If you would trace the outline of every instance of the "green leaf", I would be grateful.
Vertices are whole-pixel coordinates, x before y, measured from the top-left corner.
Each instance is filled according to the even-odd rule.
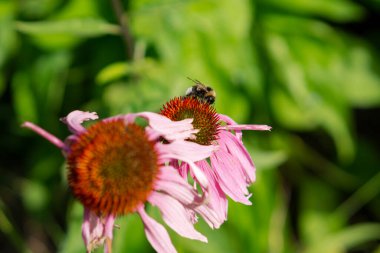
[[[351,132],[349,126],[348,122],[344,119],[344,115],[343,115],[333,107],[326,105],[322,105],[315,110],[316,116],[318,120],[325,130],[333,137],[335,144],[337,148],[338,154],[340,161],[348,162],[352,161],[353,157],[355,153],[355,147],[353,137]]]
[[[31,1],[23,1],[18,3],[18,15],[24,17],[29,20],[34,20],[46,17],[50,14],[58,7],[62,4],[60,0],[35,0]]]
[[[50,50],[65,49],[70,48],[80,43],[86,38],[91,38],[110,34],[115,35],[119,34],[119,27],[108,23],[102,20],[93,18],[73,18],[75,19],[29,22],[20,21],[16,22],[16,29],[20,32],[31,36],[33,42],[40,47]]]
[[[371,55],[372,52],[367,49],[364,45],[355,45],[347,52],[347,69],[344,74],[344,78],[345,82],[344,87],[342,90],[352,105],[365,108],[373,106],[380,104],[380,95],[379,74],[375,72],[377,71],[371,66],[376,65],[375,60]]]
[[[310,130],[314,129],[317,125],[317,123],[310,112],[307,108],[303,108],[286,94],[284,92],[277,89],[273,89],[271,96],[270,95],[272,105],[274,109],[274,114],[279,123],[289,129],[296,130]]]
[[[16,111],[16,115],[18,116],[20,122],[25,121],[29,121],[36,122],[38,113],[37,112],[37,103],[35,97],[31,88],[29,78],[25,72],[19,72],[14,75],[12,82],[12,92],[14,97],[13,101],[13,105]]]
[[[113,25],[99,19],[89,18],[75,19],[64,20],[48,21],[28,22],[20,21],[16,22],[16,29],[21,32],[30,35],[48,34],[51,35],[67,35],[85,37],[92,37],[109,34],[115,35],[119,34],[119,28],[117,25]]]
[[[288,159],[286,152],[282,150],[267,152],[269,151],[263,151],[255,149],[255,151],[249,153],[253,154],[251,156],[256,166],[257,170],[276,169]],[[246,147],[251,147],[251,145],[247,144],[246,140],[244,143]],[[250,151],[253,148],[249,148]]]
[[[292,0],[271,0],[267,1],[260,0],[260,4],[262,4],[266,6],[270,6],[285,10],[295,14],[298,13],[307,16],[311,16],[315,15],[327,18],[334,21],[343,22],[358,20],[363,16],[364,12],[363,8],[359,5],[351,1],[345,0],[316,0],[312,1]]]
[[[34,212],[38,211],[43,210],[44,206],[46,208],[48,200],[48,191],[44,186],[39,183],[35,181],[23,181],[22,184],[22,192],[23,202],[28,211]]]
[[[97,74],[96,78],[96,82],[101,85],[118,80],[130,73],[130,66],[125,62],[116,62],[109,65],[104,68]]]
[[[325,234],[325,236],[313,244],[308,246],[304,253],[331,252],[346,252],[351,249],[364,243],[374,240],[378,240],[380,237],[380,223],[364,223],[362,224],[354,225],[345,228],[335,233],[331,234]]]
[[[15,2],[10,0],[0,1],[0,17],[6,17],[13,16],[14,13],[16,9],[16,5],[17,6]]]

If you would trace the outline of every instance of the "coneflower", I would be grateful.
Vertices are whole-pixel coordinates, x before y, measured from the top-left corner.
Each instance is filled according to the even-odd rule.
[[[98,121],[86,128],[82,126],[83,121],[98,119],[96,113],[73,111],[66,117],[62,119],[72,133],[64,142],[54,136],[33,123],[26,122],[22,125],[36,132],[62,150],[67,162],[68,176],[68,183],[73,195],[84,205],[84,220],[82,226],[82,236],[85,243],[87,252],[91,252],[94,248],[104,244],[104,252],[111,252],[114,222],[117,216],[138,213],[144,224],[146,236],[153,247],[157,252],[166,253],[176,252],[165,228],[146,213],[144,206],[148,203],[158,207],[165,222],[181,236],[206,242],[207,238],[194,229],[194,213],[201,215],[212,228],[220,225],[216,212],[204,204],[209,190],[209,185],[206,175],[196,166],[194,162],[205,159],[211,155],[216,147],[201,145],[194,142],[184,141],[195,139],[199,131],[192,126],[193,119],[173,121],[161,115],[149,112],[116,116]],[[175,159],[179,159],[189,165],[203,189],[203,194],[199,194],[169,163]],[[143,126],[136,124],[136,118],[143,118],[148,122]]]
[[[232,200],[248,205],[252,204],[249,200],[250,194],[247,187],[255,181],[255,167],[249,154],[242,142],[242,130],[270,130],[272,127],[265,125],[239,125],[228,116],[217,113],[212,105],[193,97],[177,97],[164,104],[160,112],[163,115],[172,120],[177,121],[188,119],[193,119],[192,123],[194,128],[199,131],[195,135],[196,138],[190,138],[186,140],[189,142],[194,142],[207,147],[215,146],[214,150],[209,158],[198,161],[196,164],[203,172],[206,176],[209,183],[209,187],[210,197],[208,206],[214,210],[218,216],[218,223],[221,224],[227,219],[227,212],[228,204],[226,196],[227,194]],[[187,178],[189,171],[196,182],[200,182],[196,174],[189,165],[184,161],[177,160],[172,163],[173,167],[176,167],[184,178]]]

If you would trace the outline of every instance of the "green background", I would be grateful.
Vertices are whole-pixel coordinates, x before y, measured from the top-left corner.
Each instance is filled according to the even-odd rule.
[[[208,244],[182,238],[168,228],[177,251],[186,253],[305,252],[380,252],[380,133],[380,57],[380,0],[351,0],[146,0],[121,2],[123,17],[133,42],[133,53],[129,50],[120,28],[114,5],[117,1],[71,0],[0,0],[0,252],[55,252],[68,253],[85,252],[81,237],[82,207],[72,197],[66,184],[64,159],[58,149],[32,132],[19,127],[26,120],[34,122],[63,139],[70,133],[58,119],[77,109],[95,111],[103,118],[117,114],[144,111],[157,111],[169,98],[182,95],[192,83],[187,77],[200,80],[217,91],[216,109],[220,113],[227,114],[241,124],[267,124],[273,127],[272,132],[244,132],[244,142],[257,165],[257,181],[251,188],[253,206],[246,206],[230,201],[228,220],[219,230],[212,231],[202,220],[195,226],[210,239]],[[121,228],[115,230],[114,252],[154,252],[145,237],[142,224],[137,214],[117,219]],[[152,208],[150,214],[160,220],[157,210]]]

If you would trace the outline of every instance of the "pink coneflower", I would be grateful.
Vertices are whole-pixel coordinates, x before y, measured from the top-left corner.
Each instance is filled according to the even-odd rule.
[[[207,158],[213,151],[214,147],[200,145],[183,139],[193,139],[198,130],[193,129],[192,118],[174,122],[161,115],[147,112],[143,113],[122,115],[102,120],[93,124],[86,129],[81,125],[84,121],[98,119],[96,113],[74,111],[62,120],[73,134],[63,142],[51,134],[30,122],[25,122],[23,126],[29,128],[42,136],[62,150],[67,162],[69,186],[74,195],[84,206],[84,221],[82,225],[82,235],[88,252],[103,244],[105,252],[111,252],[114,223],[116,216],[137,212],[143,221],[147,238],[155,250],[161,253],[176,252],[164,227],[145,213],[144,207],[146,203],[157,206],[161,213],[164,221],[181,236],[206,242],[206,238],[193,228],[194,213],[200,214],[211,227],[219,227],[216,213],[202,203],[205,201],[205,194],[201,195],[180,176],[177,170],[167,164],[174,159],[181,159],[190,165],[206,195],[208,189],[208,183],[207,178],[193,162]],[[143,127],[135,123],[136,117],[143,118],[147,121],[147,126]]]
[[[242,130],[270,130],[272,127],[265,125],[239,125],[226,115],[218,114],[210,104],[203,102],[196,98],[190,97],[180,97],[171,100],[163,106],[160,113],[172,120],[177,121],[183,120],[189,118],[193,118],[193,123],[194,128],[200,130],[195,134],[196,138],[188,139],[189,142],[194,142],[206,146],[216,146],[215,150],[209,158],[196,162],[198,166],[205,174],[209,182],[209,190],[210,192],[209,205],[218,215],[218,219],[219,223],[223,223],[227,218],[227,194],[232,200],[248,205],[252,204],[249,200],[250,194],[247,187],[255,181],[255,167],[250,156],[242,142]],[[175,162],[171,164],[178,169],[185,179],[189,171],[197,183],[198,181],[197,176],[186,162]]]

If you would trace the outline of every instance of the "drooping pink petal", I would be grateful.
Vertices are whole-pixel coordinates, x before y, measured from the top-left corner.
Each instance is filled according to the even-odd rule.
[[[190,208],[202,217],[207,224],[208,224],[210,228],[214,229],[215,228],[219,228],[222,223],[220,217],[216,214],[214,210],[207,205],[199,205],[197,206],[191,206]]]
[[[243,168],[246,176],[247,176],[247,178],[246,182],[249,184],[255,181],[255,167],[251,157],[241,141],[234,135],[231,133],[227,131],[221,131],[219,134],[220,137],[219,142],[220,148],[226,151],[236,158],[237,161],[241,164],[241,168]]]
[[[38,134],[56,146],[61,149],[64,149],[65,145],[61,140],[56,137],[45,130],[34,124],[30,122],[24,122],[21,127],[25,127],[30,129]]]
[[[173,167],[169,166],[164,166],[166,167],[162,167],[160,174],[158,175],[158,179],[155,184],[155,190],[164,192],[170,195],[185,205],[189,205],[193,204],[198,205],[202,203],[202,198],[195,189],[188,184],[177,172]]]
[[[189,160],[185,159],[182,158],[181,160],[185,162],[190,166],[190,170],[193,175],[197,180],[197,181],[201,186],[203,190],[203,197],[206,201],[207,200],[209,193],[209,184],[207,178],[203,172],[198,168],[195,163]]]
[[[194,135],[200,131],[197,129],[190,129],[182,130],[176,129],[176,131],[166,132],[162,132],[161,130],[162,135],[166,140],[170,141],[188,139],[194,139],[197,137]],[[179,121],[178,121],[176,122],[181,122]]]
[[[111,214],[109,215],[107,215],[104,219],[104,233],[103,235],[105,238],[104,253],[111,253],[112,251],[112,247],[113,231],[115,219],[115,216]]]
[[[186,208],[188,209],[186,209],[188,217],[192,224],[196,224],[198,221],[198,217],[195,211],[191,209]]]
[[[86,208],[84,210],[84,216],[82,226],[82,237],[86,247],[86,251],[88,252],[88,247],[89,243],[91,240],[91,227],[90,214],[90,210]]]
[[[151,128],[162,136],[166,139],[170,141],[176,140],[177,138],[183,139],[192,138],[199,130],[193,128],[192,124],[193,119],[186,119],[179,121],[172,121],[166,117],[159,114],[154,113],[150,112],[141,112],[143,113],[129,114],[124,117],[127,122],[134,122],[137,117],[141,117],[147,119]]]
[[[162,135],[150,127],[148,126],[146,127],[145,128],[145,132],[149,140],[153,141],[158,140],[161,136]]]
[[[98,216],[87,208],[84,208],[84,220],[82,224],[82,237],[85,243],[86,248],[86,252],[90,252],[104,243],[104,227],[100,217]]]
[[[160,210],[163,218],[166,224],[167,224],[180,235],[191,239],[198,240],[205,242],[207,242],[207,238],[197,231],[195,229],[190,219],[189,218],[188,213],[184,206],[179,202],[175,199],[168,195],[153,191],[148,200],[152,205],[157,206]]]
[[[214,152],[218,149],[218,146],[210,145],[200,145],[196,143],[188,141],[182,140],[176,140],[171,143],[167,144],[163,144],[159,143],[157,145],[163,155],[168,154],[174,154],[183,157],[187,160],[189,160],[193,161],[193,162],[202,160],[207,158]]]
[[[189,167],[186,163],[182,163],[182,161],[180,166],[179,161],[175,160],[173,160],[169,162],[170,167],[171,166],[178,171],[181,176],[184,180],[187,180],[188,178],[188,173],[190,168]],[[182,164],[186,165],[188,166],[182,166]]]
[[[241,192],[245,194],[245,195],[249,193],[246,187],[247,186],[245,173],[238,160],[233,156],[229,153],[224,150],[221,150],[214,154],[212,154],[216,156],[211,158],[213,158],[213,162],[217,162],[218,166],[222,166],[224,168],[220,171],[215,170],[215,174],[217,177],[223,175],[219,172],[225,173],[224,174],[228,179],[233,180],[236,182]],[[230,179],[227,175],[231,175]]]
[[[184,181],[182,182],[187,182],[188,178],[188,173],[190,169],[188,165],[187,164],[182,162],[180,167],[178,160],[173,160],[169,162],[169,168],[169,169],[173,169],[171,167],[173,167],[179,174],[183,179]],[[190,209],[186,209],[188,216],[193,224],[197,223],[198,221],[198,217],[194,211]],[[194,200],[194,205],[198,204],[202,204],[204,198],[198,196],[197,194],[197,191],[194,187],[194,194],[196,194],[197,196],[195,202]],[[185,184],[188,185],[189,188],[191,188],[187,183]],[[186,165],[187,166],[182,166],[182,165]]]
[[[163,226],[147,215],[145,211],[143,206],[140,206],[137,211],[141,218],[144,224],[144,228],[147,238],[154,249],[159,253],[175,253],[177,252],[174,247],[166,230]]]
[[[251,205],[251,203],[246,195],[248,195],[248,191],[246,188],[246,179],[240,166],[239,162],[237,162],[235,158],[223,150],[219,149],[215,154],[213,154],[210,158],[212,166],[215,172],[220,186],[225,193],[230,196],[233,200],[247,205]]]
[[[160,154],[160,162],[170,162],[173,158],[188,163],[190,167],[192,172],[196,176],[199,183],[205,191],[204,192],[204,199],[208,198],[207,197],[208,192],[208,183],[207,179],[202,171],[196,166],[194,162],[193,163],[194,158],[190,156],[188,150],[184,147],[189,143],[193,142],[179,141],[182,145],[175,145],[176,141],[175,143],[167,144],[159,144],[161,143],[156,144],[157,149]],[[208,148],[200,148],[200,154],[201,152],[203,157],[205,153],[204,150],[208,151],[214,149],[214,147]],[[166,149],[166,145],[170,145],[173,144],[170,149],[174,152],[168,152],[168,149]],[[179,148],[174,148],[176,146]]]
[[[161,173],[159,176],[159,180],[156,181],[155,190],[158,191],[163,192],[171,196],[177,200],[188,208],[193,210],[197,213],[201,215],[211,228],[218,228],[221,224],[217,214],[210,208],[202,204],[205,200],[199,196],[196,190],[192,187],[177,173],[176,173],[175,169],[169,166],[167,166],[162,168]]]
[[[81,124],[85,121],[98,119],[98,115],[94,112],[86,112],[77,110],[70,113],[65,117],[61,118],[61,121],[66,124],[71,132],[75,134],[84,131],[85,129]]]
[[[209,204],[213,210],[214,210],[218,217],[220,224],[222,224],[227,218],[228,202],[227,198],[225,194],[222,190],[217,182],[216,177],[208,162],[206,161],[200,161],[195,163],[198,165],[198,166],[204,173],[208,179],[210,187],[209,188],[209,193],[210,195],[209,200]]]

